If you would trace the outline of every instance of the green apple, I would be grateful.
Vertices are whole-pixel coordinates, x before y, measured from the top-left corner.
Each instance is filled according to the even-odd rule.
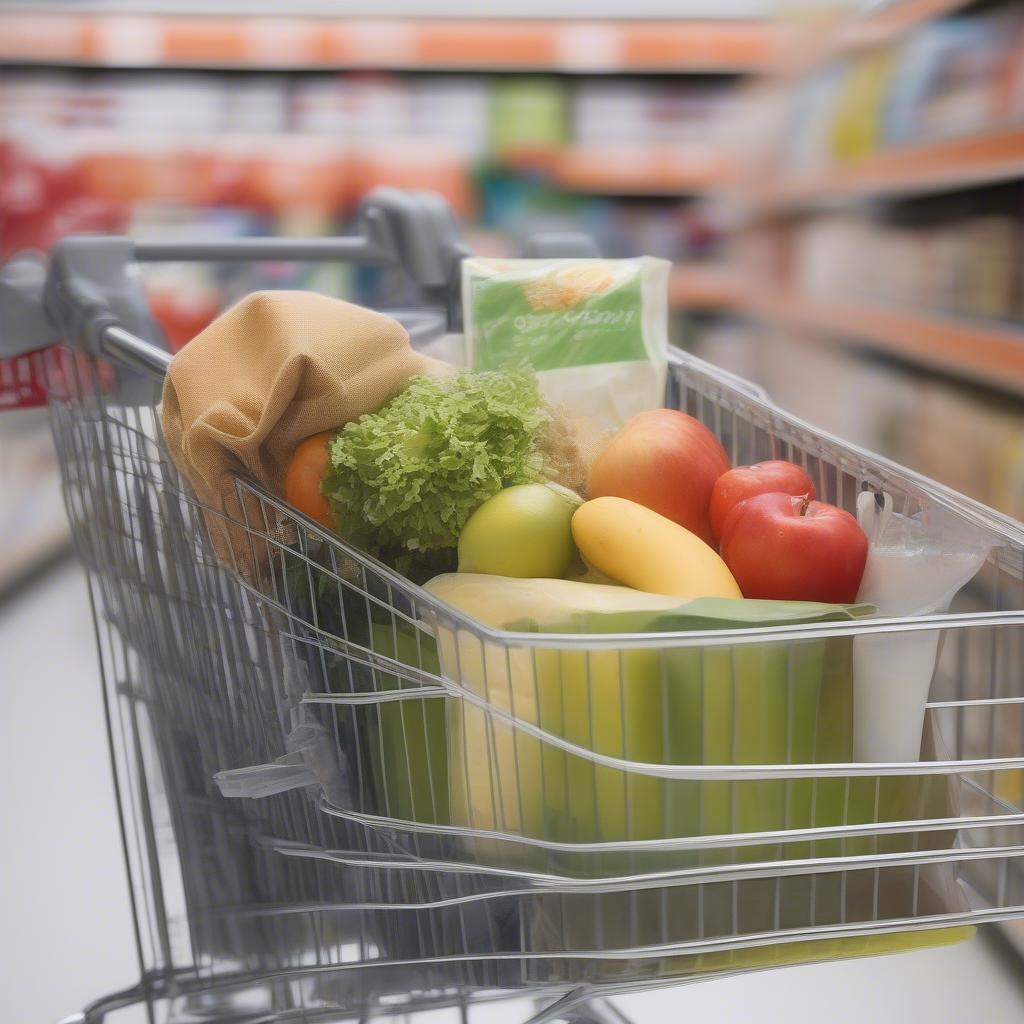
[[[473,513],[462,530],[458,544],[458,569],[462,572],[521,578],[562,578],[569,570],[577,553],[571,531],[571,517],[582,500],[572,492],[555,484],[535,483],[509,487],[490,498]]]

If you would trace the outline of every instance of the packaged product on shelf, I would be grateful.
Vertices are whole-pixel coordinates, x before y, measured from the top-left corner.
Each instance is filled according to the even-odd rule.
[[[963,314],[985,318],[1000,319],[1012,316],[1017,272],[1017,229],[1015,224],[1004,216],[975,217],[964,226],[965,246],[973,257],[964,266],[958,305]]]
[[[850,64],[842,87],[837,98],[831,134],[831,145],[834,158],[839,162],[859,159],[868,156],[879,147],[881,131],[882,106],[891,78],[896,57],[896,50],[883,47],[856,58]]]
[[[498,157],[524,155],[545,157],[564,146],[566,139],[566,91],[556,78],[515,76],[499,80],[492,88],[490,138],[492,152]]]
[[[888,95],[885,140],[892,144],[931,139],[973,131],[992,123],[996,116],[999,72],[1007,39],[1004,12],[992,17],[957,17],[929,24],[914,36],[906,46]]]
[[[784,147],[781,161],[786,172],[793,175],[812,174],[831,163],[831,152],[829,134],[832,114],[844,80],[843,69],[838,67],[828,67],[800,83],[795,93],[786,129],[779,137]]]
[[[1012,20],[1007,27],[1007,42],[1003,61],[999,70],[996,92],[995,120],[999,123],[1010,123],[1020,120],[1024,113],[1024,12],[1015,8],[1012,13]]]
[[[667,261],[646,257],[632,260],[500,260],[468,259],[463,262],[463,304],[468,365],[476,369],[532,368],[537,374],[542,392],[551,403],[567,405],[602,430],[616,429],[634,414],[663,404],[667,359]]]

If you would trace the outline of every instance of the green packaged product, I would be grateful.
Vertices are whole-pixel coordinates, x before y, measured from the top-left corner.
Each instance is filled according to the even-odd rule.
[[[530,369],[536,372],[541,391],[550,403],[567,406],[601,430],[615,430],[635,413],[660,407],[664,400],[667,360],[667,283],[670,264],[664,260],[647,257],[624,260],[582,259],[529,259],[497,260],[473,258],[463,261],[463,304],[468,365],[476,369]]]

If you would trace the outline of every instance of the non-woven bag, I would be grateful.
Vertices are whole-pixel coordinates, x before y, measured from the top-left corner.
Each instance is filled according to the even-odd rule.
[[[265,291],[252,293],[218,317],[175,356],[165,380],[162,409],[163,429],[169,454],[206,509],[206,521],[216,554],[245,576],[250,576],[265,550],[242,523],[257,533],[270,529],[256,500],[241,500],[235,480],[240,472],[279,494],[289,458],[303,438],[340,426],[382,406],[414,375],[445,373],[448,367],[412,350],[404,327],[391,317],[313,292]]]

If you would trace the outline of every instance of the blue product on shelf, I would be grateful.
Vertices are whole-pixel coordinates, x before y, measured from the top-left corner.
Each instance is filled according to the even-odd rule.
[[[883,125],[884,142],[895,145],[979,131],[993,121],[996,109],[998,75],[1008,37],[1004,29],[1004,15],[989,18],[971,17],[950,19],[931,24],[915,36],[905,48],[898,69],[891,82]]]
[[[844,66],[831,66],[813,75],[798,86],[783,139],[788,143],[783,153],[784,171],[795,175],[815,173],[832,161],[829,151],[829,129],[845,74]]]

